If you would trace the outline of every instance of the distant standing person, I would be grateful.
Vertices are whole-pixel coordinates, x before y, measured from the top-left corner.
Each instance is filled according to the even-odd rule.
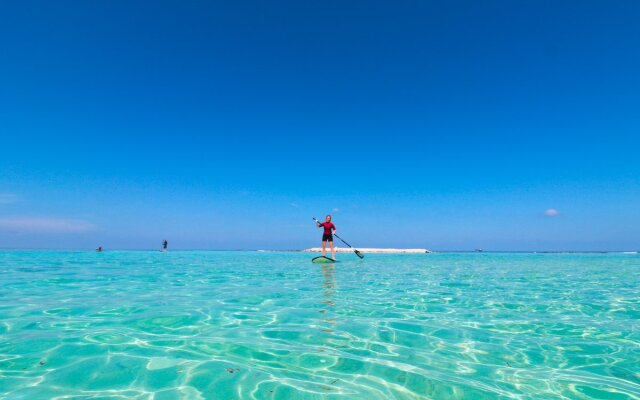
[[[324,228],[322,239],[322,256],[326,256],[326,245],[329,241],[331,253],[334,260],[336,259],[334,247],[333,242],[333,235],[336,231],[336,227],[331,221],[331,215],[327,215],[324,223],[317,222],[317,226],[320,228]]]
[[[168,251],[168,241],[165,239],[162,244],[162,251],[164,252]]]

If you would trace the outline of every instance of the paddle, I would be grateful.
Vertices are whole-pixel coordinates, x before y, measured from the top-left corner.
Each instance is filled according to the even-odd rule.
[[[364,256],[361,252],[356,249],[355,249],[349,244],[341,238],[336,234],[333,235],[338,238],[340,240],[346,245],[350,248],[353,249],[355,254],[361,259],[365,258],[364,257]],[[316,223],[316,224],[320,224],[320,223],[314,216],[313,219]]]

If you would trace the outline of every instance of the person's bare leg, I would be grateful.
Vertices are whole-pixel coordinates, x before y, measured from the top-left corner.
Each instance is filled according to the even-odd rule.
[[[330,248],[332,256],[332,258],[335,260],[336,259],[335,254],[334,246],[333,241],[328,242],[330,243]]]
[[[326,241],[322,241],[322,256],[325,256],[326,254]]]

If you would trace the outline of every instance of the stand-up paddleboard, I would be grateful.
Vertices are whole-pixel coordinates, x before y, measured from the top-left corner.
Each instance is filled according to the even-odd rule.
[[[312,259],[312,262],[315,263],[334,263],[338,262],[337,260],[324,256],[320,256]]]

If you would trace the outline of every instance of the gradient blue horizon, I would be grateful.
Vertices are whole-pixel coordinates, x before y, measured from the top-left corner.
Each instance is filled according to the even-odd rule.
[[[299,249],[318,245],[320,237],[310,218],[332,213],[339,232],[352,244],[363,247],[418,247],[447,250],[640,250],[640,73],[640,2],[415,2],[210,2],[34,1],[5,3],[0,10],[0,248],[80,248],[134,249],[157,248],[164,237],[176,249]]]

